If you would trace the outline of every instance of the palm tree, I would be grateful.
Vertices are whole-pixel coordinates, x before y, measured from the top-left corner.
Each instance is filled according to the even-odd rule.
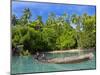
[[[27,24],[28,23],[29,25],[29,20],[32,15],[29,8],[25,8],[23,12],[23,15],[21,19],[24,23],[25,24]]]
[[[48,21],[47,19],[46,23],[49,27],[50,26],[55,23],[55,19],[56,17],[55,13],[51,12],[48,17]]]
[[[80,34],[82,27],[82,17],[75,14],[73,14],[71,18],[72,24],[73,22],[76,26],[76,33],[77,31],[76,35],[76,39],[78,44],[78,48],[82,47],[81,46],[80,44],[81,40],[80,42],[81,37],[80,39]]]
[[[37,16],[37,21],[39,25],[43,25],[42,18],[42,16]]]
[[[16,25],[17,21],[17,19],[16,15],[13,14],[12,17],[12,25]]]
[[[63,13],[62,17],[65,23],[67,21],[68,17],[69,16],[65,13]]]

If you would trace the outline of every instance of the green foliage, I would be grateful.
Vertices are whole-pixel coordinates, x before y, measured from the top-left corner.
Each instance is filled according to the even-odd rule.
[[[20,19],[16,19],[15,14],[12,18],[13,22],[12,23],[12,47],[16,48],[18,44],[19,45],[23,45],[23,49],[20,53],[20,55],[30,55],[30,53],[33,53],[37,51],[43,51],[60,50],[75,48],[79,48],[78,47],[82,48],[86,48],[95,47],[96,41],[96,20],[95,15],[91,16],[87,15],[88,14],[84,14],[80,16],[79,16],[76,14],[74,14],[69,18],[67,14],[65,13],[61,15],[63,16],[57,16],[53,13],[52,13],[49,15],[47,20],[46,23],[43,23],[42,20],[42,16],[37,16],[37,19],[33,21],[30,22],[31,13],[29,9],[30,8],[25,9],[21,18]],[[76,28],[73,28],[74,26],[70,25],[74,23],[75,27]],[[70,20],[70,22],[66,21],[69,20]]]
[[[58,37],[56,42],[58,49],[63,49],[61,50],[65,49],[74,48],[75,44],[76,44],[75,35],[74,34],[76,33],[72,30],[67,30],[65,31]]]
[[[77,37],[76,40],[77,38],[78,47],[87,48],[91,47],[95,47],[96,41],[96,16],[95,15],[91,16],[90,16],[85,13],[81,16],[78,16],[74,14],[72,17],[72,21],[75,25],[76,23],[76,29],[77,35],[76,33]]]
[[[30,9],[29,8],[25,8],[23,12],[23,14],[20,20],[21,20],[20,23],[20,24],[25,25],[29,24],[30,23],[29,19],[30,19],[32,15]]]
[[[82,31],[80,36],[81,38],[81,44],[83,48],[86,47],[84,48],[95,47],[96,45],[96,19],[95,15],[93,16],[89,16],[86,14],[84,14],[82,18],[83,18],[83,23],[82,21],[83,27],[83,31]]]

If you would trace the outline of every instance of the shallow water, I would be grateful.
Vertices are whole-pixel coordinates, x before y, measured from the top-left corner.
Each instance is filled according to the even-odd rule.
[[[85,61],[80,63],[68,64],[54,64],[46,63],[42,63],[32,58],[34,57],[30,56],[13,56],[12,59],[11,65],[12,71],[11,72],[12,74],[21,73],[29,73],[44,72],[58,71],[62,71],[67,70],[65,71],[72,70],[78,70],[91,69],[95,69],[96,68],[95,57],[95,51],[94,53],[94,58],[91,60]],[[60,57],[71,56],[75,55],[79,55],[79,53],[75,52],[76,53],[71,53],[65,52],[67,53],[61,53],[51,54],[49,53],[45,55],[49,58]],[[87,52],[83,52],[80,54],[89,53]]]

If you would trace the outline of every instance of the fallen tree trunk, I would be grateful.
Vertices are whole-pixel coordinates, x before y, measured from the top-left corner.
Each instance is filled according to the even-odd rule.
[[[75,63],[82,62],[83,61],[92,59],[94,55],[92,54],[94,53],[90,53],[86,54],[78,56],[74,56],[61,58],[56,58],[44,60],[42,60],[42,62],[47,63],[51,63],[62,64],[71,63]]]

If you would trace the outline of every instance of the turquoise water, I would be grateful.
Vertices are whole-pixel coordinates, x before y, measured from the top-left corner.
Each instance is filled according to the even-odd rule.
[[[12,59],[12,63],[11,67],[12,69],[11,73],[13,74],[20,73],[29,73],[44,72],[59,71],[67,70],[65,71],[72,70],[78,70],[82,69],[80,70],[85,69],[95,69],[96,68],[95,63],[96,65],[95,60],[95,56],[94,57],[92,60],[85,61],[80,63],[68,64],[54,64],[46,63],[42,63],[32,58],[34,57],[30,56],[13,56]],[[79,55],[79,53],[75,52],[76,53],[71,53],[65,52],[67,53],[64,53],[60,54],[62,53],[51,54],[49,53],[45,55],[49,58],[60,57],[70,56],[75,55]],[[83,54],[87,52],[82,53],[84,52],[80,53]],[[94,54],[95,55],[95,52]]]

